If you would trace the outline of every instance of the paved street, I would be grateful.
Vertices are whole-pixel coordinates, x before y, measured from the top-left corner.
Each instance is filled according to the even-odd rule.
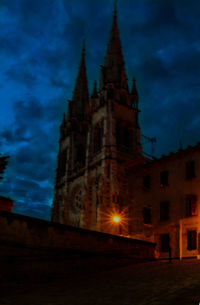
[[[23,278],[17,280],[19,281],[2,282],[1,288],[0,303],[2,305],[58,305],[109,305],[113,304],[118,305],[154,305],[158,304],[173,305],[177,304],[186,305],[199,304],[200,300],[200,261],[194,260],[185,260],[181,261],[175,261],[171,264],[163,261],[157,262],[142,263],[110,270],[106,270],[88,274],[70,275],[59,277],[59,274],[52,276],[31,279]]]

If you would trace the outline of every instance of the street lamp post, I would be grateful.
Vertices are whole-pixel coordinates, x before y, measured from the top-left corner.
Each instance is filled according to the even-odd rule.
[[[115,224],[119,226],[119,233],[121,236],[121,219],[120,215],[114,215],[112,218],[112,220]]]

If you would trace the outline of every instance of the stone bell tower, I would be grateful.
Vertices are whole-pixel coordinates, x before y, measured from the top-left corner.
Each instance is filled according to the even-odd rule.
[[[71,224],[77,226],[81,225],[79,217],[81,206],[83,191],[81,187],[86,184],[84,182],[84,176],[86,168],[87,140],[91,114],[89,100],[88,86],[85,61],[85,47],[83,44],[81,59],[77,78],[73,95],[72,100],[68,102],[68,107],[67,120],[64,114],[62,123],[60,127],[60,141],[56,175],[54,201],[52,211],[52,220],[58,222]],[[74,200],[73,196],[76,189],[77,193],[76,196],[77,206],[70,204]],[[76,209],[78,212],[78,216],[71,219],[70,215],[76,214]],[[76,185],[73,195],[71,192],[74,184]]]
[[[55,195],[52,213],[52,220],[72,225],[103,232],[116,233],[116,228],[111,224],[110,217],[115,213],[122,213],[128,209],[127,180],[124,164],[129,161],[134,159],[141,155],[140,132],[138,120],[138,95],[134,79],[131,91],[129,91],[121,45],[117,20],[117,12],[115,6],[113,17],[113,21],[108,45],[104,63],[101,67],[99,90],[95,81],[93,91],[89,99],[85,63],[85,50],[82,51],[82,57],[73,97],[72,101],[69,104],[67,121],[64,117],[61,127],[61,134],[55,190]]]

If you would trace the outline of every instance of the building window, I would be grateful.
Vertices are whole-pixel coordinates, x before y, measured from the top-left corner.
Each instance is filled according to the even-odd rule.
[[[124,131],[123,141],[123,145],[126,147],[132,147],[133,142],[132,137],[132,130],[131,130],[128,128],[124,128],[123,133]]]
[[[78,190],[80,191],[76,193],[75,198],[75,207],[79,210],[81,210],[83,208],[82,203],[82,197],[83,193],[82,195],[82,190]]]
[[[94,153],[95,153],[99,152],[102,148],[103,144],[103,124],[97,124],[94,129],[94,139],[93,137],[94,144]]]
[[[114,92],[112,88],[109,88],[107,94],[107,98],[109,99],[113,99],[114,97]]]
[[[133,132],[132,128],[131,128],[124,123],[126,122],[117,122],[116,125],[116,141],[117,149],[127,152],[133,148]]]
[[[143,177],[143,184],[144,190],[146,190],[150,189],[151,185],[151,179],[150,175],[147,175]]]
[[[149,207],[145,207],[143,210],[143,214],[144,224],[151,224],[152,222],[151,208]]]
[[[190,179],[195,178],[195,162],[193,161],[188,161],[190,162],[186,162],[186,179]]]
[[[76,149],[76,155],[75,162],[78,163],[79,166],[83,166],[85,165],[86,153],[84,145],[80,144],[79,144]]]
[[[118,121],[116,124],[116,143],[118,150],[121,145],[121,131],[120,124]]]
[[[197,196],[195,195],[190,195],[186,196],[186,216],[188,217],[193,216],[197,216]]]
[[[168,171],[162,171],[160,174],[160,184],[163,188],[163,186],[167,186],[168,184]]]
[[[58,160],[57,176],[57,180],[58,179],[64,176],[66,171],[67,154],[67,149],[64,149],[64,150],[60,152]]]
[[[195,230],[190,230],[192,231],[188,231],[187,234],[187,249],[189,250],[193,250],[197,249],[197,231]]]
[[[170,247],[170,238],[169,234],[161,234],[161,252],[168,252]]]
[[[120,97],[120,103],[122,104],[126,104],[126,96],[121,94]]]
[[[119,202],[119,192],[118,191],[114,191],[113,196],[112,194],[112,199],[113,203],[114,203],[118,204]]]
[[[110,178],[110,164],[108,164],[107,167],[107,178]]]
[[[164,201],[160,203],[160,221],[164,221],[169,219],[169,203],[168,201]]]
[[[105,101],[103,96],[100,96],[100,106],[104,105]]]

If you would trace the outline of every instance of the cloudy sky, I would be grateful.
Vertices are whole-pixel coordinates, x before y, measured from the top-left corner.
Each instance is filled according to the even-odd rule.
[[[99,80],[100,65],[103,63],[112,20],[113,0],[0,0],[0,98],[1,102],[0,121],[0,153],[11,155],[4,179],[0,184],[0,194],[11,197],[15,200],[14,212],[41,218],[49,219],[53,195],[53,191],[59,135],[59,127],[63,113],[67,108],[67,100],[71,99],[80,59],[82,40],[86,38],[87,54],[86,52],[87,69],[90,91],[94,80]],[[190,145],[195,145],[200,139],[200,0],[118,0],[118,21],[127,73],[130,83],[132,78],[136,77],[140,100],[140,125],[144,135],[157,138],[154,154],[158,157],[162,154],[167,154],[171,151],[177,151],[180,140],[184,148]],[[145,144],[144,151],[151,153],[151,145]]]

